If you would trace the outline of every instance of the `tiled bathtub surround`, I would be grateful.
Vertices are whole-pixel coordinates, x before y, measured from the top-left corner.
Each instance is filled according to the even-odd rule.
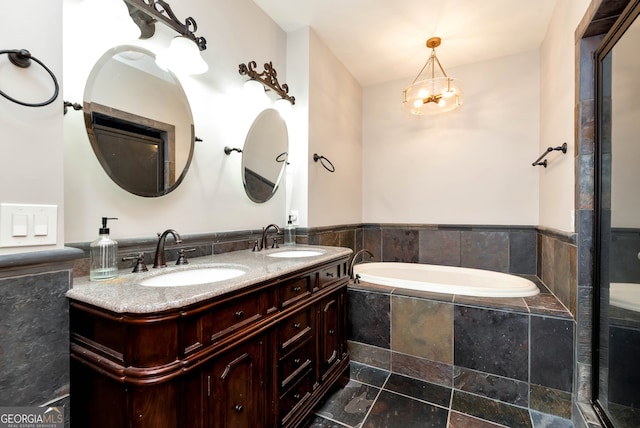
[[[540,295],[527,298],[490,299],[401,290],[364,283],[350,286],[349,295],[349,345],[353,361],[387,370],[394,373],[453,389],[463,402],[486,399],[495,400],[509,405],[527,408],[570,419],[573,377],[574,321],[564,306],[534,277],[542,291]]]

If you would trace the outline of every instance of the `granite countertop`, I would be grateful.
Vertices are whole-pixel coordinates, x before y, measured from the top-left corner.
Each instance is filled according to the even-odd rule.
[[[350,248],[303,245],[290,246],[256,252],[245,250],[188,259],[189,264],[180,266],[170,266],[160,269],[149,268],[149,272],[131,273],[130,269],[120,270],[118,278],[96,282],[90,281],[88,276],[73,279],[73,287],[66,293],[69,299],[89,304],[118,313],[146,314],[165,311],[183,307],[264,281],[276,279],[299,270],[346,256],[353,252]],[[247,272],[239,277],[210,283],[175,287],[162,287],[146,286],[139,284],[147,278],[174,272],[197,269],[207,267],[222,267],[242,269]],[[321,250],[321,255],[307,257],[285,258],[269,257],[270,254],[290,250]]]

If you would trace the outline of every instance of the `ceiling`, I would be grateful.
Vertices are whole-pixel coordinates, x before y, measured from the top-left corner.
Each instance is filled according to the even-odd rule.
[[[445,69],[536,49],[540,47],[557,0],[337,0],[252,0],[287,33],[309,25],[363,87],[402,78],[413,79],[429,56],[431,50],[425,47],[426,40],[433,36],[442,37],[442,44],[437,50],[437,55]]]

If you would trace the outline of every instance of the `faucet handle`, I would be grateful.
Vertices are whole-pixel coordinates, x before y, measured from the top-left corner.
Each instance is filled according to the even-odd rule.
[[[255,252],[260,251],[259,240],[257,239],[254,241],[249,241],[250,244],[253,244],[252,252]]]
[[[135,260],[136,260],[136,263],[131,273],[145,272],[149,270],[144,262],[144,252],[141,252],[134,255],[131,255],[122,257],[122,261]]]
[[[278,244],[278,238],[277,236],[273,238],[273,242],[271,247],[272,249],[279,248],[280,248]]]
[[[181,248],[178,252],[178,258],[175,265],[179,265],[188,264],[188,260],[186,259],[185,252],[192,252],[196,251],[196,248],[192,248],[188,249]]]

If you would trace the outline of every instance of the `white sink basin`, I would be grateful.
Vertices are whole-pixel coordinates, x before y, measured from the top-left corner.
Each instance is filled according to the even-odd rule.
[[[198,268],[187,270],[178,271],[161,274],[150,277],[140,282],[140,285],[154,287],[175,287],[211,283],[235,278],[243,275],[247,272],[239,268],[227,267],[210,267],[206,268]]]
[[[323,251],[311,250],[286,250],[267,254],[268,257],[285,258],[297,258],[310,257],[317,256],[323,254]]]

